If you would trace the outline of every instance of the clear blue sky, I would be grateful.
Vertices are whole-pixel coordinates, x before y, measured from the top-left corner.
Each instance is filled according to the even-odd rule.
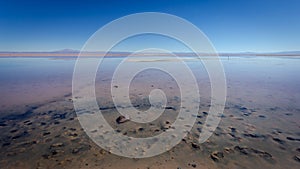
[[[7,1],[0,1],[0,51],[45,51],[58,50],[67,48],[74,49],[80,49],[88,38],[99,28],[109,22],[125,15],[140,12],[161,12],[173,14],[188,20],[200,28],[210,39],[218,51],[223,52],[244,52],[248,51],[259,52],[270,52],[296,50],[300,50],[300,0],[225,0],[221,1],[209,0],[193,0],[146,1],[139,0],[135,1],[112,1],[108,0],[102,1],[54,1],[38,0],[40,1],[26,0],[23,1],[9,0]],[[132,50],[129,45],[127,50]]]

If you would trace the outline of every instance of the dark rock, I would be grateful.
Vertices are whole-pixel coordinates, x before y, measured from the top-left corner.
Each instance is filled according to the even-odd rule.
[[[300,141],[300,139],[299,138],[287,137],[286,138],[287,140],[294,141]]]
[[[27,120],[23,122],[25,124],[30,122],[30,120]]]
[[[64,146],[64,144],[62,143],[55,143],[51,145],[50,148],[55,148]]]
[[[79,136],[78,135],[77,133],[69,133],[68,136],[75,137]]]
[[[233,153],[235,151],[231,149],[232,148],[226,147],[224,148],[224,152],[229,153]]]
[[[272,155],[267,152],[266,152],[259,150],[251,148],[245,147],[236,146],[235,145],[234,150],[240,152],[242,154],[247,155],[252,154],[257,155],[265,159],[265,160],[274,162],[273,158],[272,160]]]
[[[236,151],[237,151],[242,154],[247,155],[250,153],[248,148],[246,147],[235,146],[234,149]]]
[[[216,162],[220,161],[223,157],[224,159],[224,155],[223,152],[220,152],[216,151],[210,154],[211,159],[215,161]]]
[[[10,133],[14,133],[18,131],[17,129],[13,129],[15,130],[11,130]]]
[[[33,112],[30,110],[26,111],[25,113],[21,114],[14,114],[8,115],[2,118],[4,120],[21,120],[26,118],[30,116]]]
[[[242,114],[245,116],[250,116],[252,114],[250,112],[246,112]]]
[[[90,150],[91,146],[89,145],[83,145],[77,148],[75,148],[72,150],[72,154],[76,154],[81,152]]]
[[[72,154],[77,154],[80,150],[77,148],[76,148],[72,150]]]
[[[232,126],[231,131],[233,133],[235,133],[236,132],[236,128],[233,128]]]
[[[195,164],[191,164],[192,167],[195,168],[198,166]]]
[[[285,145],[285,141],[278,138],[273,138],[274,141],[278,143],[283,145],[284,143]]]
[[[13,139],[17,139],[22,137],[27,136],[29,135],[27,131],[23,131],[25,132],[19,133],[16,135],[11,138]]]
[[[50,155],[48,154],[44,154],[41,156],[45,159],[49,159],[50,157]]]
[[[195,149],[200,149],[200,146],[199,145],[195,143],[191,143],[192,147]]]
[[[0,126],[5,127],[3,126],[7,126],[7,124],[1,122],[0,125]]]
[[[43,135],[44,136],[51,134],[51,132],[44,132]]]
[[[115,107],[113,106],[111,107],[101,107],[98,109],[102,110],[115,109]]]
[[[32,125],[32,122],[30,122],[25,125]]]
[[[53,156],[64,153],[64,151],[60,150],[51,150],[51,155]]]
[[[264,138],[267,136],[260,134],[253,134],[249,133],[251,134],[242,134],[246,137],[257,138]]]
[[[266,118],[266,116],[262,115],[257,116],[260,118]]]
[[[5,143],[4,144],[3,142],[2,147],[9,146],[11,144],[8,142]]]
[[[66,114],[68,113],[59,114],[57,113],[53,115],[53,119],[65,119],[66,118]]]
[[[165,108],[165,109],[172,110],[176,110],[174,107],[168,106],[166,107]]]
[[[202,132],[202,128],[197,128],[197,131],[201,133]]]
[[[199,121],[196,123],[201,125],[204,124],[200,121]]]
[[[295,160],[298,162],[300,162],[300,156],[295,155],[294,157],[294,161]]]
[[[127,122],[128,120],[129,122],[129,118],[127,118],[124,116],[119,116],[116,120],[116,121],[118,124]]]

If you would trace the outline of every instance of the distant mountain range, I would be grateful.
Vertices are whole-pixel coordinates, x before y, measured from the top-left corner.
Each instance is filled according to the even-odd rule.
[[[43,57],[56,56],[69,57],[67,56],[73,57],[78,56],[81,51],[81,55],[89,57],[98,56],[126,56],[132,53],[130,52],[110,52],[106,54],[105,53],[105,52],[82,51],[70,49],[65,49],[61,50],[44,52],[12,52],[4,51],[0,52],[0,57]],[[300,56],[300,51],[283,51],[281,52],[266,52],[262,53],[252,52],[245,52],[231,53],[223,52],[219,53],[219,56]],[[171,56],[169,53],[139,53],[133,55],[137,56]],[[179,52],[175,52],[173,53],[179,56],[195,56],[195,54],[193,53]],[[216,54],[206,53],[198,53],[198,55],[203,56],[209,56],[214,55]]]

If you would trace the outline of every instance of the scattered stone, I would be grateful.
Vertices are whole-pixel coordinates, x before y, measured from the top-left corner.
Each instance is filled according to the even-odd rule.
[[[25,124],[30,122],[30,120],[27,120],[23,122]]]
[[[51,145],[50,148],[55,148],[64,146],[64,144],[62,143],[55,143]]]
[[[144,131],[144,128],[142,127],[138,127],[136,131],[139,132]]]
[[[30,123],[26,123],[26,125],[32,125],[32,122],[28,122]]]
[[[245,147],[235,146],[234,149],[236,151],[240,152],[240,153],[245,155],[254,154],[258,155],[268,161],[272,161],[274,162],[273,158],[272,160],[272,155],[267,152],[266,152],[259,150],[251,148]]]
[[[14,133],[18,131],[17,129],[13,129],[15,130],[11,130],[10,133]]]
[[[273,138],[274,141],[278,143],[283,145],[284,143],[285,145],[285,141],[278,138]]]
[[[37,144],[39,142],[34,140],[32,141],[30,141],[24,142],[18,145],[22,146],[20,147],[25,147],[30,146],[34,144]]]
[[[51,134],[51,132],[44,132],[43,135],[44,136]]]
[[[1,128],[2,127],[6,126],[8,125],[4,123],[0,123]]]
[[[100,107],[99,110],[104,110],[115,109],[115,107],[114,106],[110,107],[106,106],[107,107]]]
[[[75,137],[79,136],[78,135],[77,133],[69,133],[68,136]]]
[[[201,125],[204,124],[200,121],[199,121],[196,123]]]
[[[251,133],[249,134],[242,134],[246,137],[257,138],[264,138],[267,136],[260,134],[254,134],[256,133],[252,134]]]
[[[170,128],[172,126],[170,125],[164,124],[166,125],[164,125],[160,128],[164,131]]]
[[[80,150],[77,148],[76,148],[72,150],[72,154],[77,154]]]
[[[48,154],[44,154],[41,156],[45,159],[49,159],[50,157],[50,155]]]
[[[196,168],[198,166],[194,163],[188,163],[188,166],[190,166],[194,168]]]
[[[250,116],[251,114],[251,112],[244,112],[243,115],[246,116]]]
[[[13,139],[17,139],[22,137],[27,136],[29,135],[27,131],[23,131],[25,132],[19,133],[16,135],[11,138]]]
[[[232,148],[226,147],[225,146],[224,151],[227,153],[233,153],[235,151],[231,149]]]
[[[215,152],[211,153],[210,157],[212,157],[210,158],[216,162],[219,162],[223,157],[224,159],[224,155],[223,152],[213,151]]]
[[[202,128],[197,128],[197,131],[201,133],[202,132]]]
[[[169,106],[165,107],[166,110],[172,110],[176,111],[176,108]]]
[[[119,124],[124,123],[130,120],[128,119],[130,118],[126,118],[125,116],[119,116],[116,120],[117,123]]]
[[[53,139],[49,138],[45,140],[46,143],[49,142],[53,141],[51,140]]]
[[[155,132],[159,132],[161,130],[159,128],[155,128],[154,131]]]
[[[65,119],[66,118],[66,114],[68,113],[65,113],[61,114],[55,114],[53,115],[53,119]]]
[[[236,128],[232,127],[230,128],[232,133],[235,133],[236,132]]]
[[[108,152],[103,149],[101,149],[100,152],[101,155],[104,155]]]
[[[236,151],[237,151],[242,154],[247,155],[250,153],[248,148],[246,147],[235,146],[234,149]]]
[[[287,137],[286,138],[287,140],[294,141],[300,141],[300,139],[299,138]]]
[[[51,151],[52,156],[59,155],[57,154],[64,153],[64,151],[62,150],[51,150]]]
[[[193,142],[191,144],[194,149],[200,149],[200,146],[197,144]]]
[[[298,162],[300,162],[300,156],[295,155],[294,157],[294,161],[295,160]]]
[[[5,143],[4,144],[3,142],[2,147],[9,146],[11,144],[8,142]]]

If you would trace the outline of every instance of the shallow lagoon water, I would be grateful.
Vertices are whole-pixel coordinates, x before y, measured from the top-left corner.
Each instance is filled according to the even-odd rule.
[[[198,131],[204,118],[209,106],[210,83],[204,68],[200,62],[192,58],[185,58],[186,62],[195,74],[200,87],[201,103],[200,119],[193,129],[191,134],[177,146],[168,152],[159,156],[144,160],[127,159],[110,154],[96,146],[82,131],[75,114],[71,100],[72,82],[72,74],[76,60],[72,58],[0,58],[0,86],[1,96],[0,100],[1,124],[1,152],[5,152],[0,159],[0,168],[52,168],[75,168],[117,168],[121,165],[130,168],[201,168],[271,168],[295,168],[299,167],[300,147],[300,77],[300,58],[284,57],[248,57],[221,57],[227,81],[227,101],[223,119],[215,133],[205,144],[197,145]],[[113,122],[117,116],[115,108],[109,109],[111,99],[106,99],[112,71],[123,58],[106,58],[97,76],[96,93],[99,98],[99,105],[109,108],[104,112],[110,124],[120,131],[129,135],[148,136],[156,132],[163,132],[161,122],[152,126],[138,126],[130,123],[119,126]],[[147,107],[148,102],[144,99],[152,88],[158,87],[166,91],[168,99],[179,95],[176,86],[170,77],[157,71],[150,71],[142,74],[134,80],[131,88],[133,102]],[[154,58],[134,58],[130,61],[134,64],[157,62],[162,63],[173,61],[168,58]],[[178,103],[171,99],[170,105],[176,107]],[[34,153],[30,162],[25,157]],[[172,122],[172,116],[163,117]],[[143,132],[135,129],[143,127]],[[97,59],[91,57],[91,61]]]

